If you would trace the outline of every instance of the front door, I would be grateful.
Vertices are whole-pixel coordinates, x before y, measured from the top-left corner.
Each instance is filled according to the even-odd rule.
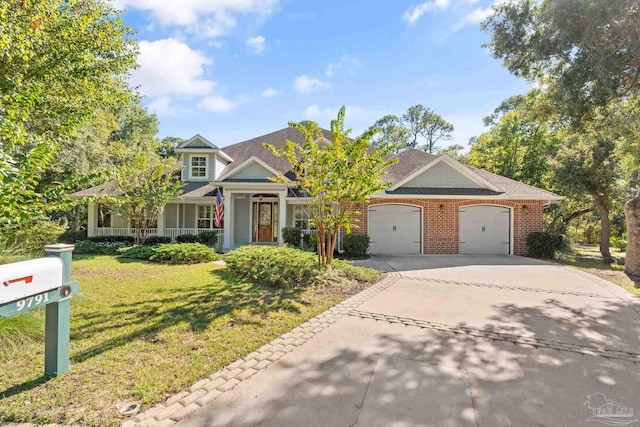
[[[273,242],[273,204],[269,202],[258,202],[258,223],[257,242]]]

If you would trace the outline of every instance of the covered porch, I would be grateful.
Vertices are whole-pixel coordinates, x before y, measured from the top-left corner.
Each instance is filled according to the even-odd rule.
[[[226,251],[246,244],[284,245],[281,229],[287,227],[298,227],[303,234],[316,233],[311,228],[303,207],[304,200],[289,193],[286,187],[252,189],[232,188],[226,187],[223,192],[224,219],[221,227],[215,227],[215,197],[204,197],[188,200],[176,200],[166,205],[164,211],[148,229],[147,236],[159,236],[170,237],[174,242],[179,235],[197,235],[205,230],[217,233],[217,247]],[[133,235],[135,231],[123,218],[109,212],[108,207],[89,202],[87,236],[126,236]]]

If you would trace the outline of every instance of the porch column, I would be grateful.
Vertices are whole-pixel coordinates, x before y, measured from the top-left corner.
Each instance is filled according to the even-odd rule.
[[[286,208],[287,210],[286,201],[286,197],[287,191],[279,193],[279,202],[278,207],[279,205],[278,224],[278,244],[283,247],[284,243],[282,230],[286,225]]]
[[[95,233],[97,225],[96,206],[94,202],[89,202],[88,205],[87,216],[88,214],[87,221],[87,237],[91,237],[95,236]]]
[[[232,202],[232,193],[228,191],[224,191],[223,204],[224,213],[223,228],[223,250],[228,250],[232,248],[232,214],[231,210]]]
[[[164,207],[162,211],[158,213],[157,224],[157,236],[164,236],[165,234],[165,216]]]

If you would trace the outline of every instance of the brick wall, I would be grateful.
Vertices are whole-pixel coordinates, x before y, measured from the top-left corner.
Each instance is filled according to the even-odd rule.
[[[517,255],[527,255],[526,237],[531,231],[541,231],[543,227],[543,209],[542,202],[538,200],[487,200],[465,199],[413,199],[409,198],[387,199],[372,198],[368,204],[355,205],[352,210],[361,212],[356,217],[360,228],[354,229],[352,233],[368,233],[368,206],[384,204],[405,204],[423,207],[423,254],[457,254],[459,250],[459,210],[460,206],[483,205],[498,205],[512,208],[513,218],[513,253]]]

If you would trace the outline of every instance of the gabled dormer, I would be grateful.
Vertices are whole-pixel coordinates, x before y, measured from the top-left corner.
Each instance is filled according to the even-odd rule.
[[[233,159],[227,155],[214,144],[199,134],[196,135],[182,143],[176,148],[175,152],[181,154],[182,166],[182,172],[181,177],[182,181],[216,181],[228,163],[233,162]]]

